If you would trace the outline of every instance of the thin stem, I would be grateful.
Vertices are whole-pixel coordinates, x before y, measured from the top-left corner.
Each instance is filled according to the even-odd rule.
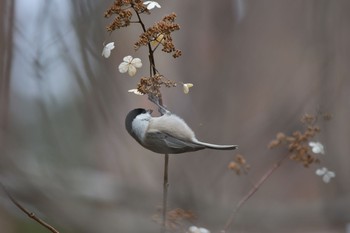
[[[49,230],[54,233],[59,233],[59,231],[57,230],[49,224],[47,223],[43,220],[36,216],[35,213],[31,212],[21,205],[7,190],[3,184],[1,184],[6,194],[13,203],[14,204],[23,212],[30,218],[37,222],[41,225],[43,226]]]
[[[167,154],[165,154],[164,166],[164,170],[163,191],[163,200],[162,217],[162,224],[161,233],[165,233],[166,231],[166,227],[167,209],[167,196],[169,183],[168,182],[168,173],[169,155]]]
[[[167,206],[168,186],[169,186],[168,179],[169,154],[165,154],[164,161],[164,165],[163,186],[163,201],[162,216],[162,220],[161,233],[165,233],[166,232],[167,212]],[[148,49],[150,65],[150,75],[151,77],[157,73],[154,56],[154,51],[153,51],[150,43],[148,43]],[[146,32],[146,28],[142,20],[138,11],[134,9],[133,4],[130,6],[132,6],[136,14],[143,31],[144,32]],[[158,96],[158,103],[162,106],[163,106],[162,95]],[[162,109],[160,108],[159,113],[163,114],[160,110]]]
[[[163,38],[159,43],[157,40],[156,38],[156,40],[158,43],[152,51],[154,54],[155,51],[159,46],[163,40]]]
[[[153,52],[154,52],[151,47],[150,43],[148,43],[149,58],[150,62],[151,69],[150,74],[151,76],[155,74],[156,74],[154,54]],[[134,9],[137,16],[140,24],[143,30],[143,32],[146,32],[146,28],[137,10]]]
[[[154,55],[154,51],[153,51],[150,43],[147,44],[149,54],[150,68],[150,75],[151,77],[157,73],[157,71],[155,63]],[[134,9],[133,4],[131,4],[136,14],[143,31],[144,32],[146,32],[146,28],[145,25],[142,20],[138,11]],[[158,96],[159,102],[159,104],[163,106],[162,95]],[[163,113],[161,112],[160,112],[161,114]]]
[[[273,173],[275,171],[280,167],[282,163],[288,156],[284,156],[284,157],[274,164],[272,166],[260,179],[252,188],[237,204],[231,215],[226,224],[224,228],[221,232],[221,233],[225,233],[231,227],[234,222],[236,216],[238,212],[245,202],[250,199],[251,196],[255,194],[258,190],[264,183]]]

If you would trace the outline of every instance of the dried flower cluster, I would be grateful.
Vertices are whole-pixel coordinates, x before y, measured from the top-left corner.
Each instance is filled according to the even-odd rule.
[[[154,52],[158,47],[162,47],[162,52],[171,53],[175,59],[181,55],[181,51],[175,48],[171,33],[180,29],[180,26],[175,22],[176,14],[172,13],[166,16],[161,20],[148,28],[145,25],[140,15],[143,13],[150,14],[150,10],[162,7],[155,1],[129,0],[115,0],[112,6],[107,9],[105,13],[106,18],[116,15],[112,23],[107,26],[107,31],[111,32],[117,29],[128,26],[132,23],[140,24],[143,31],[139,37],[138,41],[134,45],[135,50],[139,49],[142,46],[147,46],[149,51],[150,71],[150,77],[142,77],[138,85],[137,89],[132,89],[128,91],[140,95],[148,94],[152,96],[161,97],[160,88],[161,86],[172,87],[176,87],[176,82],[167,80],[161,75],[158,72],[155,66],[154,57]],[[137,69],[142,67],[142,61],[138,58],[133,58],[130,54],[124,58],[123,61],[118,68],[121,73],[128,73],[130,77],[136,75]],[[108,47],[105,47],[102,53],[106,58],[110,56],[112,48]],[[184,93],[188,93],[193,84],[185,83],[183,86]],[[135,20],[131,21],[134,15]]]
[[[176,14],[175,13],[171,13],[163,18],[162,20],[156,23],[152,26],[148,28],[145,32],[140,35],[139,39],[134,45],[134,46],[136,50],[142,46],[146,46],[150,43],[156,41],[158,41],[157,46],[160,44],[163,46],[162,51],[166,52],[167,53],[172,53],[173,57],[176,58],[180,56],[181,56],[181,51],[177,49],[176,49],[171,36],[171,33],[175,31],[180,29],[180,26],[178,24],[174,23],[176,18]],[[162,40],[158,42],[159,38]]]
[[[176,208],[167,212],[167,217],[166,228],[172,230],[179,230],[184,229],[185,223],[184,225],[184,221],[190,221],[195,219],[196,217],[192,211],[184,210],[180,208]],[[158,214],[157,214],[153,216],[153,220],[160,224],[161,222],[161,216],[159,212]],[[157,211],[161,212],[161,208]]]
[[[164,76],[157,74],[152,77],[142,77],[137,87],[137,89],[140,93],[154,96],[158,97],[162,96],[161,95],[160,89],[162,85],[163,86],[170,88],[171,87],[176,87],[176,82],[169,80],[165,79]]]
[[[248,165],[245,158],[241,154],[237,154],[234,159],[235,160],[231,161],[228,165],[228,168],[236,172],[237,175],[240,175],[242,172],[246,174],[248,171],[250,167],[249,163]]]
[[[318,133],[320,132],[320,128],[316,125],[317,117],[312,115],[306,114],[308,115],[303,116],[301,120],[305,127],[304,132],[296,131],[291,134],[293,135],[288,136],[281,132],[277,133],[276,139],[272,140],[268,146],[271,149],[282,145],[286,145],[290,154],[290,159],[302,163],[305,167],[309,167],[311,164],[319,162],[319,158],[310,150],[309,143],[312,138]]]
[[[111,32],[115,30],[120,28],[129,26],[131,22],[131,19],[133,15],[131,10],[129,9],[132,8],[139,14],[142,13],[148,13],[149,15],[149,11],[145,5],[144,5],[142,0],[118,0],[114,1],[113,5],[108,8],[104,15],[107,19],[113,15],[117,15],[116,16],[110,25],[107,26],[107,31]]]
[[[181,51],[175,48],[171,34],[173,32],[180,29],[179,24],[175,23],[176,15],[175,13],[171,13],[163,18],[163,19],[147,29],[144,28],[145,31],[139,36],[139,40],[134,44],[135,50],[136,50],[142,46],[146,46],[152,42],[157,41],[161,36],[161,42],[157,44],[156,48],[160,44],[163,46],[162,51],[168,53],[172,53],[174,58],[181,56]],[[158,6],[159,4],[155,2],[148,1],[148,5],[141,0],[116,0],[113,5],[109,7],[105,13],[105,17],[108,18],[115,14],[116,16],[112,22],[112,23],[107,26],[107,31],[111,32],[122,27],[126,27],[130,25],[133,14],[131,10],[132,8],[137,13],[138,19],[137,23],[141,23],[140,21],[139,14],[144,13],[150,14],[150,8],[151,10],[154,6]]]

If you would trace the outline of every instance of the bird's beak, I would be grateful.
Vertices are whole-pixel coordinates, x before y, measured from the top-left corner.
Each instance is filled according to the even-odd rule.
[[[152,114],[153,110],[152,109],[148,109],[147,112],[150,114]]]

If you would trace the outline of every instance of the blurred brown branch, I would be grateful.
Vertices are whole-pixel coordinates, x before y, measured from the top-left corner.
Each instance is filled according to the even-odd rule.
[[[10,194],[2,183],[0,183],[4,191],[11,201],[23,212],[30,218],[37,222],[41,225],[48,229],[49,230],[54,233],[59,233],[59,231],[57,230],[49,224],[40,218],[35,215],[35,213],[31,212],[24,207]]]
[[[236,215],[245,202],[249,200],[251,196],[255,194],[258,190],[264,183],[273,173],[275,171],[280,167],[282,163],[289,155],[287,154],[288,155],[284,156],[269,169],[260,179],[252,188],[237,204],[231,215],[228,220],[224,228],[221,232],[224,233],[229,229],[234,222]]]

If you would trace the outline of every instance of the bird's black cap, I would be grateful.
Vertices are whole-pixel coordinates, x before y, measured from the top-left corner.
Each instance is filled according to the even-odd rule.
[[[138,108],[130,111],[127,115],[125,121],[125,125],[126,129],[131,136],[138,141],[140,141],[139,140],[136,136],[132,129],[132,123],[133,121],[138,115],[143,114],[147,112],[147,110],[142,108]]]

